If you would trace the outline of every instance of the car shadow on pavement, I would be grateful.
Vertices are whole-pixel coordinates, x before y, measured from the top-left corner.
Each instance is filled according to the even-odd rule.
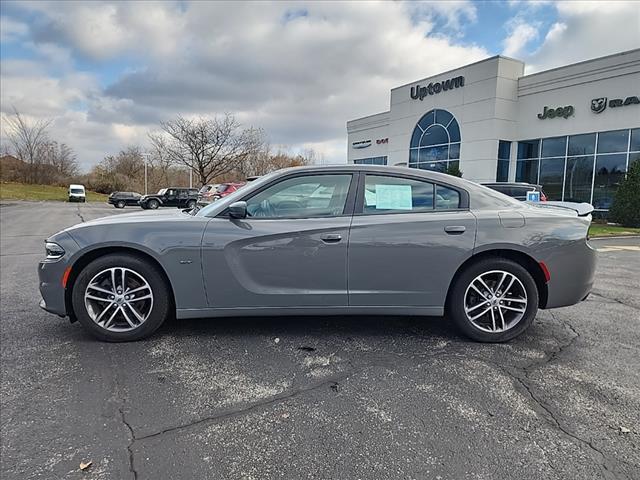
[[[170,335],[176,337],[205,336],[229,336],[240,337],[245,335],[274,336],[314,336],[318,337],[340,335],[351,337],[370,337],[411,335],[431,337],[444,337],[448,339],[463,340],[447,317],[427,317],[369,316],[355,315],[351,316],[320,317],[316,316],[266,317],[222,317],[199,319],[173,319],[165,323],[154,336]]]

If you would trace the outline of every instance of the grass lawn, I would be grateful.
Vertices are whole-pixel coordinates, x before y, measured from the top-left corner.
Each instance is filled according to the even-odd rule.
[[[10,199],[19,200],[41,200],[68,201],[68,188],[64,187],[44,185],[36,185],[16,183],[0,183],[0,200],[6,200]],[[108,195],[96,193],[86,190],[87,201],[100,202],[106,202]]]
[[[640,235],[640,228],[623,227],[621,226],[602,224],[597,224],[595,223],[590,226],[589,233],[590,237],[600,237],[615,236],[636,235]]]

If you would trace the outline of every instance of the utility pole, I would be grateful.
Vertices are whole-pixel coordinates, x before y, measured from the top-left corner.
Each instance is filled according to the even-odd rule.
[[[146,196],[148,193],[148,183],[147,170],[148,158],[150,154],[151,153],[142,153],[141,155],[143,156],[144,160],[144,192]]]

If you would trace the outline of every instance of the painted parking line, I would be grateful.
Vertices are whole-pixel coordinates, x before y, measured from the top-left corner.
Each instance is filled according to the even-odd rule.
[[[603,252],[624,251],[635,251],[640,252],[640,246],[624,245],[611,245],[609,246],[604,246],[600,248],[596,248],[598,252]]]

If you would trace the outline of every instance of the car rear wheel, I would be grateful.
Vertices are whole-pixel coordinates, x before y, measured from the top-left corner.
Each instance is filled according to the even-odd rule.
[[[535,281],[527,270],[516,262],[501,258],[494,258],[480,261],[470,266],[459,276],[450,295],[448,309],[459,329],[467,336],[477,341],[486,342],[503,342],[514,338],[521,334],[532,324],[538,309],[538,292]]]
[[[101,340],[117,342],[138,340],[147,337],[160,327],[170,314],[169,288],[162,275],[154,265],[133,255],[123,254],[113,254],[101,257],[93,261],[81,271],[74,285],[72,295],[73,310],[80,323],[92,334]]]
[[[147,207],[150,209],[157,209],[159,206],[159,202],[156,200],[151,200],[147,203]]]
[[[115,208],[124,208],[126,204],[125,203],[125,202],[121,200],[117,202],[115,206],[117,207]]]

